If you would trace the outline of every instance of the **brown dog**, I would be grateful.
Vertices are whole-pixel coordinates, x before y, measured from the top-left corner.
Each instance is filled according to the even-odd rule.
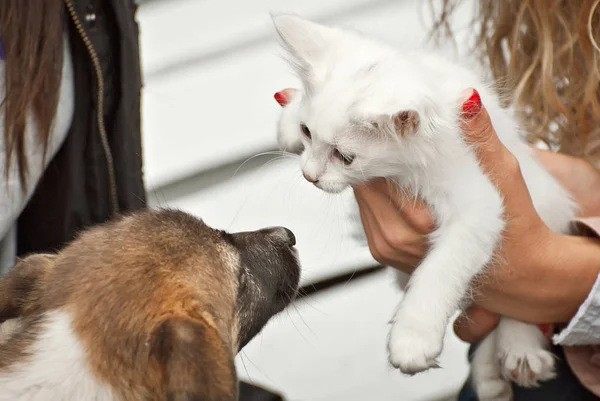
[[[0,332],[0,400],[73,401],[172,401],[228,401],[237,399],[237,379],[233,360],[239,349],[260,331],[272,315],[282,310],[296,295],[300,272],[293,233],[282,227],[232,234],[212,229],[199,220],[183,212],[163,210],[143,212],[88,230],[57,255],[32,255],[20,261],[0,282]]]

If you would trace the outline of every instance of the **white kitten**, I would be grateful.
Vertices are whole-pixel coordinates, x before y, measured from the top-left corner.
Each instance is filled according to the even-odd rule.
[[[553,231],[567,233],[577,208],[568,194],[533,158],[510,111],[501,108],[497,96],[477,74],[435,54],[423,52],[403,52],[350,31],[322,26],[291,15],[280,15],[273,18],[278,35],[304,88],[283,110],[279,126],[278,139],[282,149],[300,153],[303,175],[321,189],[332,194],[375,177],[385,177],[412,196],[419,196],[431,206],[438,227],[430,237],[430,250],[410,280],[406,293],[394,316],[388,342],[390,362],[403,372],[411,374],[437,366],[436,360],[442,349],[445,328],[468,294],[472,281],[490,262],[499,243],[505,223],[501,196],[479,166],[475,155],[462,139],[459,127],[459,98],[466,88],[472,87],[478,90],[501,140],[518,159],[537,211]],[[525,386],[532,386],[554,376],[554,360],[538,327],[503,317],[496,331],[480,345],[472,365],[472,378],[481,400],[510,400],[513,395],[508,379]]]

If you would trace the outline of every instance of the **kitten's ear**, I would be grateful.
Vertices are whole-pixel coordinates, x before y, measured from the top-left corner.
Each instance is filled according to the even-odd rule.
[[[271,16],[282,46],[287,52],[291,58],[291,62],[301,77],[301,78],[306,79],[317,70],[326,53],[336,36],[336,30],[301,18],[290,14],[272,15]]]
[[[405,136],[413,133],[417,131],[419,127],[420,122],[420,118],[418,112],[414,110],[403,110],[391,116],[392,123],[396,133],[401,136]]]

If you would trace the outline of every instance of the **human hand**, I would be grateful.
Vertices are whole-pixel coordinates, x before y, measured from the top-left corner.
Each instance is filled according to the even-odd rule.
[[[369,248],[374,258],[382,264],[392,266],[410,274],[423,258],[428,246],[427,236],[435,229],[435,222],[426,204],[420,200],[409,199],[389,185],[384,178],[380,178],[354,188],[355,197],[358,203],[362,222],[369,242]],[[581,217],[600,215],[600,171],[586,160],[545,150],[534,149],[534,156],[571,194],[579,206]]]
[[[420,263],[428,248],[428,235],[435,230],[435,222],[427,205],[420,199],[410,199],[397,190],[384,179],[380,178],[354,187],[354,192],[359,208],[361,220],[372,256],[381,264],[394,267],[410,275]]]

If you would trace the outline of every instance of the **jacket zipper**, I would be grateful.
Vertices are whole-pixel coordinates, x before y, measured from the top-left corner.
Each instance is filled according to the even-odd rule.
[[[110,197],[112,213],[114,215],[119,212],[119,208],[114,163],[112,153],[109,145],[104,120],[104,82],[99,58],[77,14],[73,5],[72,0],[65,0],[65,4],[78,32],[86,47],[92,61],[95,72],[97,85],[97,122],[101,141],[107,164],[108,175],[110,188]]]

